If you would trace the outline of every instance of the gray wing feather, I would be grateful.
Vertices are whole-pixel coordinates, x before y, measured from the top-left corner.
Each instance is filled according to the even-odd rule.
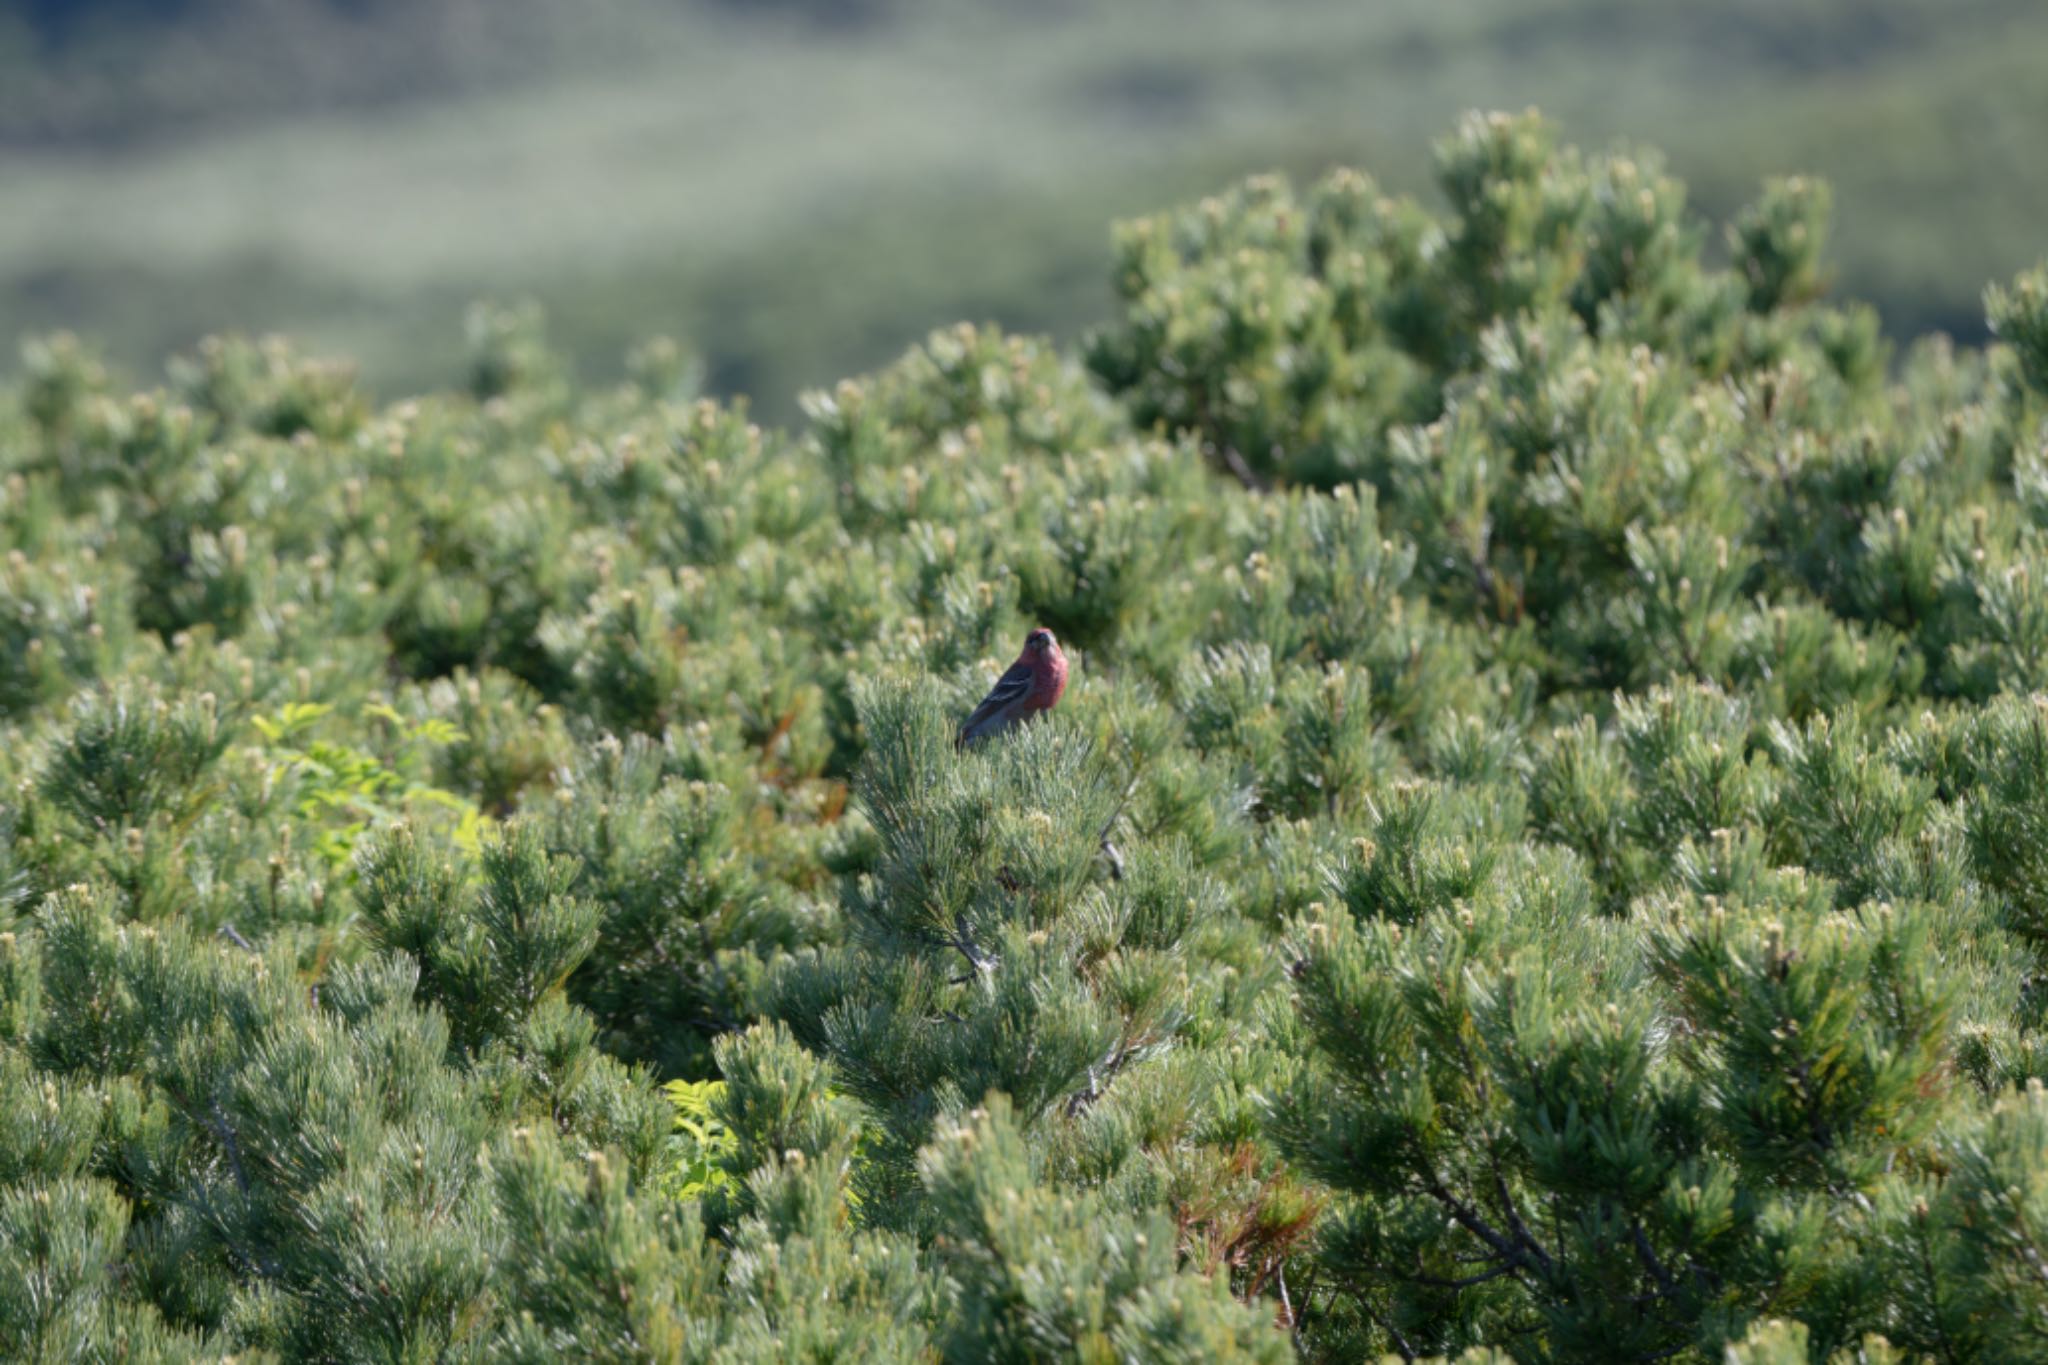
[[[986,730],[1002,728],[998,723],[1007,712],[1028,695],[1034,683],[1034,674],[1028,665],[1019,664],[1008,670],[960,726],[959,741],[965,743],[977,738]]]

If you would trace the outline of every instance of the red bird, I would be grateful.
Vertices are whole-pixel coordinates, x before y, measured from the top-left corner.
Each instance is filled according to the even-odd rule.
[[[965,748],[1004,731],[1023,720],[1054,707],[1063,694],[1067,678],[1067,662],[1051,631],[1040,627],[1029,632],[1020,655],[961,725],[955,746]]]

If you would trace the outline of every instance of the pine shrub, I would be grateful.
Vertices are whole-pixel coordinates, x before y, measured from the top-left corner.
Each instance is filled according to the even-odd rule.
[[[1888,342],[1868,307],[1829,300],[1827,187],[1776,180],[1717,235],[1651,151],[1579,152],[1530,115],[1472,115],[1435,149],[1441,209],[1340,171],[1300,190],[1270,176],[1115,230],[1112,314],[1074,349],[977,325],[941,329],[891,367],[809,396],[797,430],[762,430],[742,402],[705,399],[682,349],[650,342],[618,387],[579,386],[531,309],[477,309],[464,388],[379,406],[339,367],[272,341],[209,340],[133,395],[75,338],[33,339],[0,409],[0,1356],[28,1360],[1445,1360],[2026,1361],[2048,1353],[2048,286],[2040,269],[1986,291],[1991,346]],[[1031,625],[1055,630],[1073,670],[1053,715],[965,752],[953,732]]]

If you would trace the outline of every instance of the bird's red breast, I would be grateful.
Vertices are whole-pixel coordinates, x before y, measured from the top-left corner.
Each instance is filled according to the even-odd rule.
[[[1063,653],[1055,641],[1035,661],[1033,687],[1026,704],[1030,711],[1051,710],[1061,699],[1067,682],[1068,666]],[[1029,649],[1019,659],[1020,663],[1031,662]]]

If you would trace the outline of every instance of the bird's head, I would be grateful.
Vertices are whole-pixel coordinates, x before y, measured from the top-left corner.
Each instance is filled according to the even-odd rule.
[[[1044,628],[1038,628],[1031,631],[1026,637],[1025,646],[1026,652],[1033,655],[1043,655],[1053,650],[1056,643],[1052,632]]]

